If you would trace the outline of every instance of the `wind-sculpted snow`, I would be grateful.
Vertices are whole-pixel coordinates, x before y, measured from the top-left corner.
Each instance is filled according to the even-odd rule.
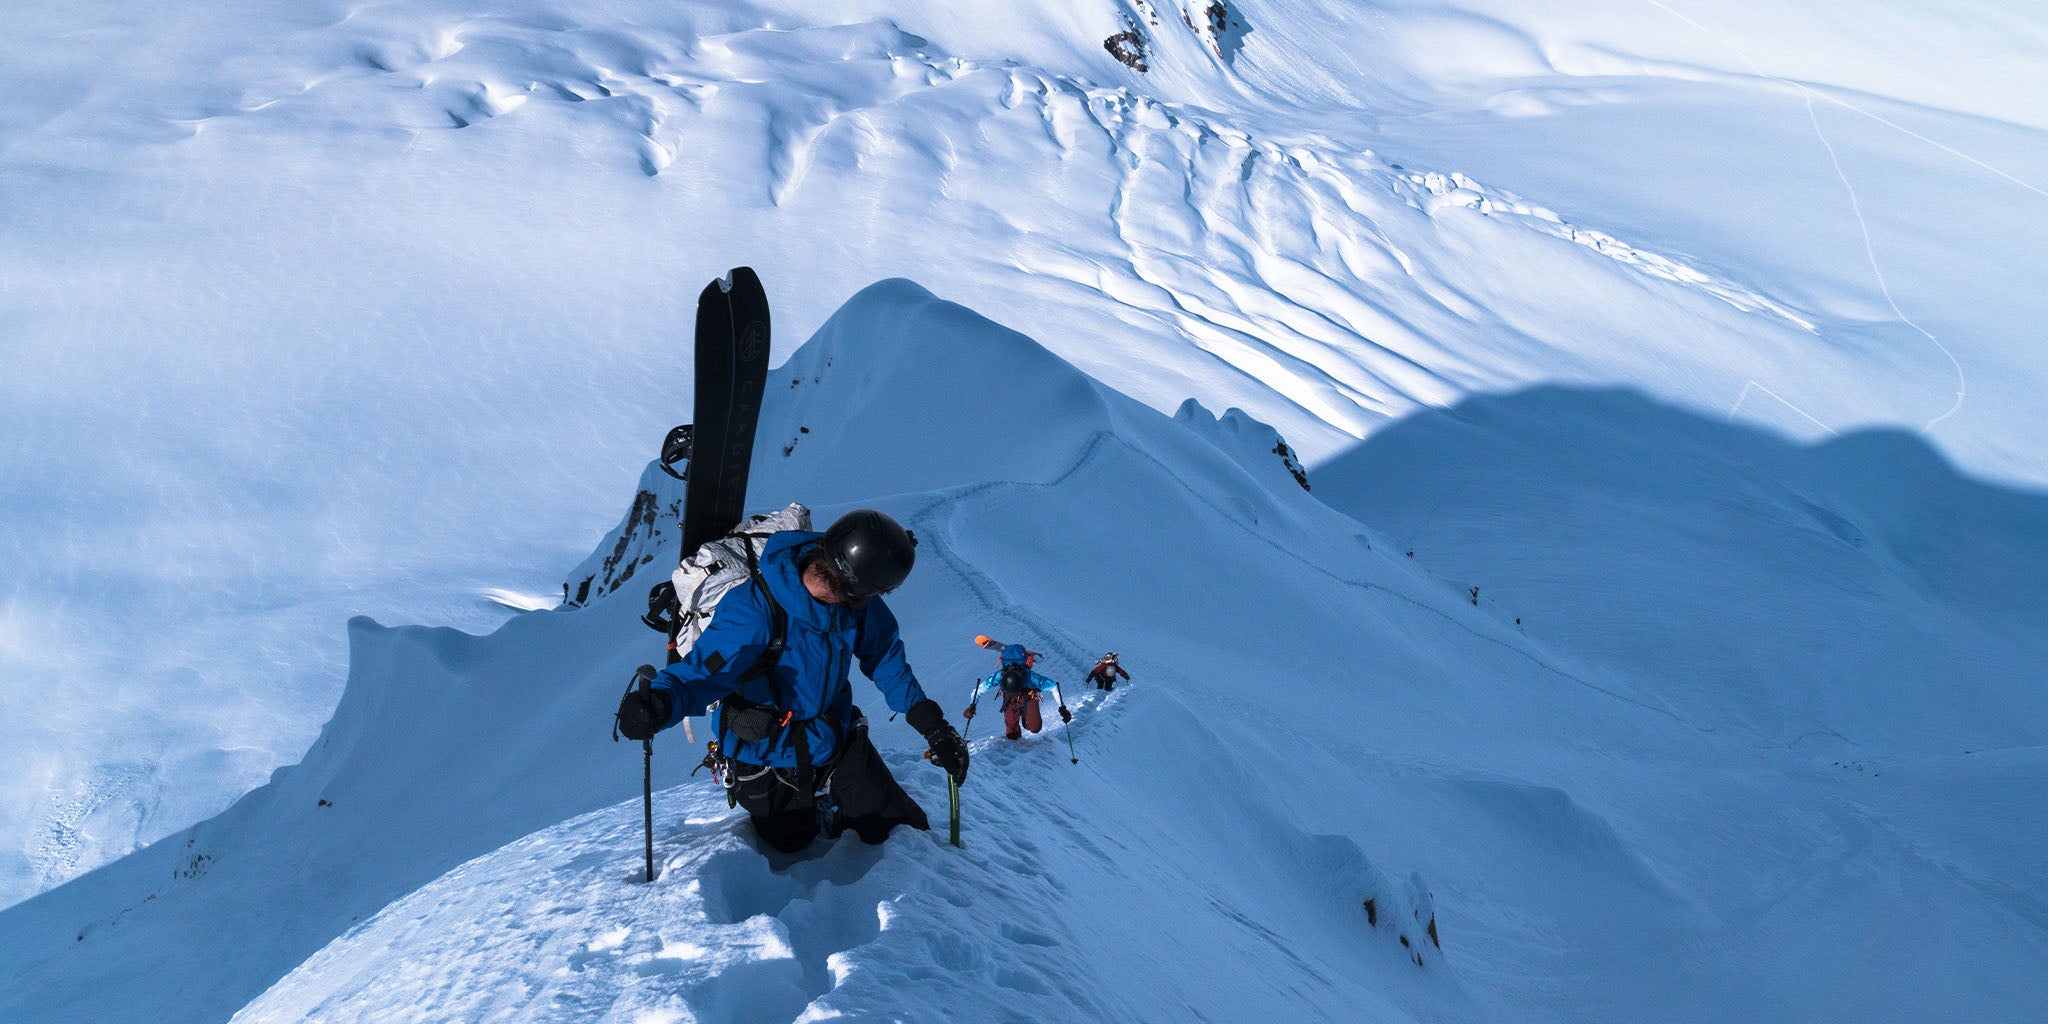
[[[859,224],[867,247],[915,222],[917,249],[944,248],[1045,277],[1066,323],[1035,313],[1019,323],[1063,352],[1074,321],[1109,317],[1142,331],[1146,344],[1191,342],[1279,402],[1262,411],[1321,455],[1393,415],[1486,387],[1555,380],[1558,348],[1581,364],[1567,379],[1623,380],[1739,411],[1770,352],[1857,330],[1865,309],[1799,309],[1800,299],[1739,268],[1709,267],[1479,181],[1459,167],[1389,161],[1367,123],[1342,123],[1303,92],[1247,93],[1228,73],[1192,69],[1158,90],[1099,80],[1050,49],[1043,26],[1016,44],[1040,60],[950,48],[887,20],[785,23],[738,9],[683,9],[627,29],[553,15],[484,17],[423,9],[374,9],[295,36],[281,57],[244,60],[233,104],[168,117],[200,131],[220,118],[261,118],[249,136],[351,128],[412,148],[428,133],[524,110],[535,143],[566,133],[650,174],[676,173],[731,204],[784,211],[798,231]],[[1829,165],[1857,225],[1891,323],[1916,331],[1957,377],[1957,401],[1918,418],[1901,406],[1818,410],[1805,395],[1779,399],[1830,431],[1845,420],[1935,423],[1960,410],[1968,379],[1961,356],[1898,304],[1853,181],[1836,154]],[[1498,291],[1473,304],[1494,279],[1531,284],[1523,257],[1549,248],[1499,231],[1532,231],[1574,244],[1675,287],[1643,305],[1614,292],[1613,268],[1550,257],[1576,291],[1601,297],[1574,305],[1561,332],[1557,304]],[[1542,50],[1530,33],[1483,16],[1419,11],[1392,36],[1440,30],[1431,47],[1485,37],[1495,75]],[[1407,80],[1344,96],[1378,114],[1413,113],[1418,83]],[[1690,314],[1669,331],[1648,329],[1643,313],[1676,303]],[[930,193],[879,182],[936,181],[944,203],[911,217]],[[1707,295],[1751,317],[1706,316],[1689,299]],[[1650,347],[1655,361],[1613,350],[1616,336]],[[1539,57],[1518,70],[1529,75],[1558,73]],[[685,146],[685,135],[731,140],[718,146]],[[1815,121],[1813,137],[1834,153],[1835,139]],[[1185,396],[1140,394],[1161,409]],[[1454,221],[1460,210],[1482,214],[1481,226]],[[1693,380],[1726,377],[1714,395]]]
[[[1644,381],[1649,367],[1593,342],[1642,323],[1623,303],[1588,304],[1575,313],[1611,325],[1574,341],[1507,301],[1471,306],[1472,287],[1492,275],[1518,276],[1515,254],[1544,246],[1507,237],[1446,250],[1438,233],[1475,227],[1438,221],[1475,211],[1490,223],[1477,232],[1532,231],[1572,243],[1678,288],[1657,301],[1685,305],[1688,293],[1710,296],[1779,324],[1738,320],[1711,346],[1642,339],[1690,373],[1721,372],[1745,332],[1815,334],[1815,316],[1767,293],[1765,281],[1738,281],[1477,182],[1456,167],[1404,166],[1375,153],[1372,134],[1281,103],[1208,85],[1187,99],[991,54],[953,52],[890,21],[785,25],[740,9],[684,8],[630,29],[554,14],[476,16],[426,8],[373,8],[292,35],[282,54],[238,60],[215,94],[165,101],[165,120],[199,133],[229,131],[252,146],[315,132],[331,147],[337,132],[386,157],[426,144],[430,134],[517,112],[526,145],[576,139],[593,158],[688,178],[687,206],[714,199],[762,211],[778,232],[866,228],[841,243],[880,250],[897,241],[1043,277],[1060,319],[1035,312],[1020,325],[1070,355],[1077,325],[1108,320],[1139,331],[1139,347],[1193,343],[1254,389],[1271,388],[1279,404],[1260,409],[1319,456],[1392,416],[1482,387],[1542,380],[1541,362],[1562,344],[1600,377]],[[916,217],[930,193],[899,182],[936,181],[944,202]],[[1182,399],[1150,384],[1140,396],[1165,409]],[[1485,337],[1488,360],[1474,360],[1455,339]],[[1573,269],[1590,287],[1612,273],[1593,262]],[[1752,379],[1729,380],[1730,402]],[[846,267],[818,270],[844,281]]]

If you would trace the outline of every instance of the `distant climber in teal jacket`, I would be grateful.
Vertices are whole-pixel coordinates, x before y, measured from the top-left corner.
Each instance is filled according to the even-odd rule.
[[[973,719],[979,696],[984,692],[1000,692],[1007,739],[1021,739],[1020,725],[1034,734],[1040,732],[1043,726],[1040,704],[1042,693],[1048,689],[1058,693],[1058,684],[1032,670],[1030,666],[1035,659],[1022,645],[1010,644],[1002,649],[999,670],[978,681],[970,696],[970,704],[962,717]],[[1063,722],[1071,722],[1071,713],[1062,701],[1057,708]]]

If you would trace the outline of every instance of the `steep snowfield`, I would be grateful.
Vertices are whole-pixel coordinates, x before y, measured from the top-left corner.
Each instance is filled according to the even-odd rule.
[[[1903,436],[1807,448],[1628,394],[1552,389],[1478,401],[1385,432],[1328,468],[1331,502],[1391,524],[1369,528],[1305,492],[1243,414],[1164,416],[1087,378],[1032,341],[902,281],[863,291],[783,367],[767,406],[757,462],[756,505],[803,496],[825,517],[873,501],[923,538],[914,582],[894,598],[919,675],[952,711],[990,659],[968,639],[980,631],[1045,650],[1076,721],[1016,745],[978,732],[962,851],[933,834],[898,834],[877,851],[848,839],[792,861],[759,854],[673,731],[656,743],[658,883],[641,886],[635,748],[609,742],[607,708],[656,639],[637,623],[645,576],[581,608],[519,615],[489,637],[356,621],[348,694],[306,759],[214,820],[0,914],[0,1016],[10,1020],[475,1020],[1108,1019],[1721,1020],[2032,1019],[2047,1009],[2031,980],[2048,968],[2038,821],[2024,813],[2048,788],[2041,706],[2022,682],[2040,661],[2039,605],[1979,616],[1945,581],[2038,581],[2046,499],[1965,480]],[[884,756],[929,809],[943,808],[944,786],[905,725],[876,721]],[[1944,609],[1970,627],[1924,629],[1873,661],[1849,610],[1875,631]],[[1078,689],[1086,664],[1118,648],[1136,677],[1107,696]],[[1916,547],[1915,516],[1960,506],[1981,517]],[[1604,537],[1611,564],[1579,565],[1575,526]],[[672,534],[628,542],[629,558],[673,559]],[[1730,594],[1743,579],[1776,628],[1767,635]],[[1487,533],[1521,524],[1496,501],[1530,506],[1524,543]],[[674,486],[650,468],[641,483],[660,507]],[[1948,686],[1927,686],[1925,661],[1953,666]],[[1749,659],[1738,671],[1710,663],[1731,648]],[[1862,670],[1805,678],[1831,659]]]
[[[1705,420],[1627,392],[1540,389],[1478,400],[1404,421],[1317,471],[1317,496],[1383,530],[1439,575],[1480,586],[1483,601],[1535,624],[1561,649],[1625,678],[1689,719],[1736,723],[1765,742],[1848,759],[1872,748],[1898,756],[2029,745],[2048,734],[2039,667],[2048,664],[2047,494],[2006,490],[1964,478],[1919,440],[1896,430],[1865,432],[1806,447],[1748,428]]]
[[[787,351],[861,286],[897,274],[967,302],[1154,409],[1243,407],[1318,463],[1401,414],[1538,383],[1627,385],[1683,407],[1812,440],[1872,424],[1914,429],[1970,472],[2040,484],[2042,291],[2031,282],[2048,222],[2038,13],[1991,6],[1584,0],[1568,4],[1229,2],[1220,25],[1195,3],[647,3],[245,2],[228,6],[48,5],[8,13],[0,40],[0,185],[9,199],[0,229],[0,542],[8,561],[0,638],[0,904],[27,896],[213,813],[299,755],[340,693],[350,615],[486,629],[555,595],[560,567],[580,557],[688,393],[676,350],[698,282],[738,262],[763,269]],[[1120,64],[1104,43],[1128,33],[1147,71]]]
[[[603,903],[636,921],[608,963],[643,966],[654,919],[778,907],[794,956],[716,945],[822,1006],[881,1007],[868,980],[919,940],[995,1002],[1026,926],[1073,982],[1044,997],[1082,1017],[1321,1013],[1573,1019],[2041,1017],[2042,836],[2042,324],[2048,169],[2041,13],[1986,4],[1622,0],[1335,3],[1052,3],[511,3],[246,1],[229,6],[35,5],[0,26],[0,865],[0,1018],[123,1019],[160,1004],[219,1021],[346,930],[474,856],[504,888],[599,885],[631,866],[578,860],[624,818],[633,758],[584,729],[642,655],[638,577],[591,609],[534,615],[618,549],[603,533],[637,474],[659,510],[675,496],[644,462],[690,392],[679,351],[701,281],[739,262],[762,268],[792,383],[766,426],[757,488],[833,511],[873,502],[924,520],[939,562],[905,598],[919,665],[959,684],[986,667],[973,632],[1032,638],[1078,671],[1111,644],[1147,671],[1080,724],[1081,766],[1013,759],[1043,805],[969,807],[986,832],[1036,844],[1058,916],[1014,893],[868,934],[868,910],[989,862],[899,838],[877,862],[839,851],[720,909],[680,891],[732,841],[688,789],[664,797],[672,884]],[[1386,923],[1362,934],[1340,900],[1419,870],[1438,897],[1450,942],[1416,981]],[[321,954],[377,970],[413,958],[448,1001],[525,985],[397,934],[390,916]],[[740,1019],[755,1011],[652,977],[617,1005]],[[372,994],[298,974],[267,1005],[367,1006]],[[798,352],[850,295],[893,274],[1035,339],[887,285]],[[410,906],[457,925],[490,893],[443,883]],[[537,948],[570,949],[598,909],[531,930]],[[1118,836],[1107,868],[1053,822]],[[1120,983],[1147,995],[1142,1007],[1088,1001]],[[987,341],[967,353],[935,348],[918,330]],[[1281,437],[1317,483],[1300,495]],[[994,414],[991,393],[1046,411]]]

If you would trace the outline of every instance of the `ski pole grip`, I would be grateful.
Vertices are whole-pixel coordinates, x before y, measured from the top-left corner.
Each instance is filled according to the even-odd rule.
[[[652,679],[657,672],[651,665],[643,664],[636,671],[635,676],[638,690],[643,693],[650,692]]]

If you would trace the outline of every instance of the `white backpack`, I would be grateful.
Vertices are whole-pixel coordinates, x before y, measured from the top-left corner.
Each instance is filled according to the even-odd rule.
[[[674,660],[687,655],[713,620],[718,602],[729,592],[752,577],[769,536],[785,530],[809,531],[813,525],[808,507],[793,502],[781,510],[749,516],[725,536],[706,542],[678,565],[667,588],[658,585],[650,596],[649,625],[670,634]],[[659,605],[667,604],[668,621],[663,621]],[[669,594],[658,597],[663,589],[671,588]]]

